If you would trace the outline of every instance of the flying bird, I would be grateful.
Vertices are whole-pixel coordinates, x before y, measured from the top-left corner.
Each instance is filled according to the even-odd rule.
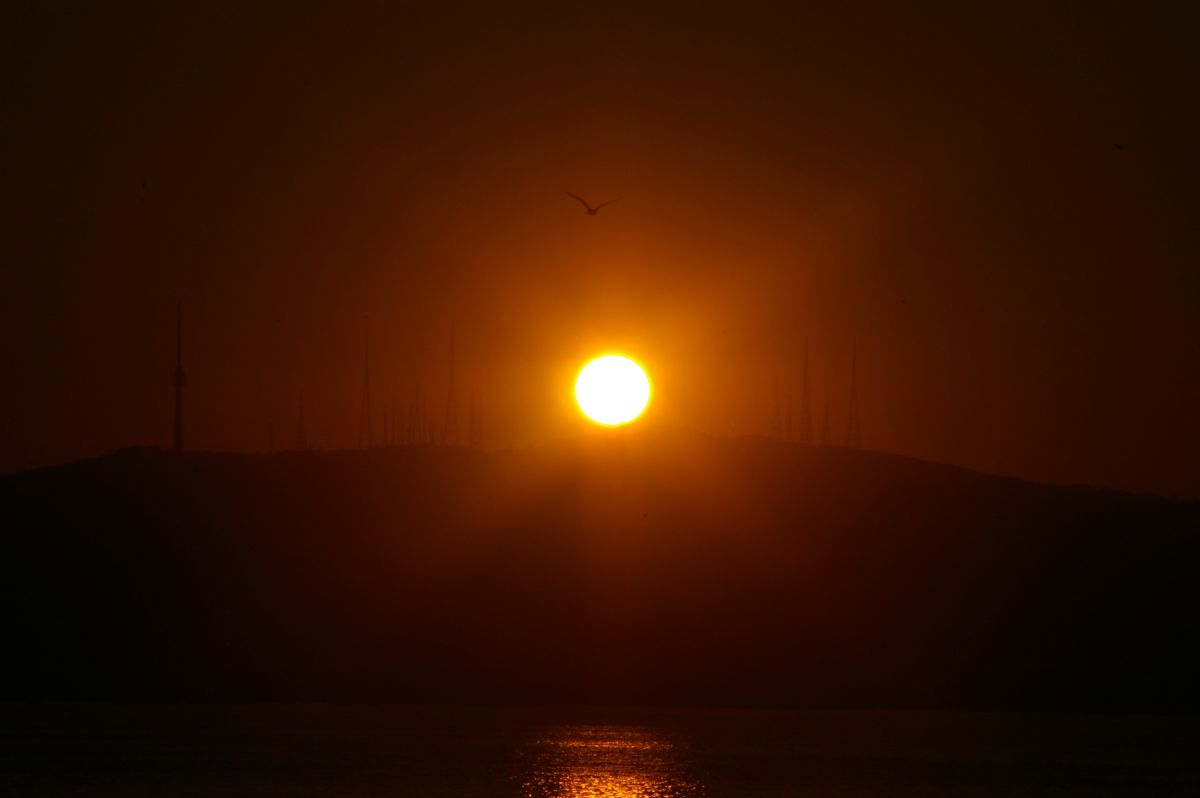
[[[599,204],[594,207],[581,197],[571,192],[565,192],[571,197],[578,201],[584,208],[588,216],[595,216],[600,209],[615,202],[619,201],[619,198],[607,201]]]

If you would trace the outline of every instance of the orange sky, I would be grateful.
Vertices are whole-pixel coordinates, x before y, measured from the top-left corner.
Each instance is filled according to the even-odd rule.
[[[802,349],[809,345],[816,412],[830,403],[836,440],[844,435],[851,346],[857,339],[865,446],[1032,478],[1200,496],[1200,342],[1197,213],[1197,64],[1183,21],[1169,12],[1095,3],[1054,11],[1019,1],[988,12],[955,4],[901,12],[871,3],[820,10],[692,5],[676,13],[615,5],[438,12],[215,8],[23,11],[3,33],[8,121],[4,127],[5,289],[0,296],[7,389],[0,400],[0,469],[9,471],[170,438],[173,302],[185,300],[188,443],[198,448],[258,450],[291,442],[297,392],[305,390],[310,436],[322,447],[352,446],[357,435],[364,319],[371,325],[375,402],[408,401],[419,386],[440,420],[450,321],[459,328],[460,408],[472,386],[485,394],[487,446],[536,443],[577,430],[569,384],[585,356],[623,348],[645,363],[655,384],[654,421],[736,433],[767,432],[775,377],[797,391]],[[563,191],[620,202],[589,218]]]

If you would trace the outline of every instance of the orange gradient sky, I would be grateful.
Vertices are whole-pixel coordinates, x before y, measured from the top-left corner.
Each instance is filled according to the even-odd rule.
[[[459,407],[473,388],[484,395],[486,446],[536,444],[580,429],[570,386],[589,355],[627,351],[650,372],[656,396],[646,421],[738,434],[769,430],[774,380],[798,394],[803,347],[809,346],[815,412],[830,406],[835,440],[843,438],[852,346],[857,341],[864,446],[1025,477],[1200,496],[1200,363],[1197,110],[1190,98],[1200,73],[1182,19],[1114,3],[1052,9],[1018,1],[989,11],[949,3],[899,11],[884,3],[797,10],[701,4],[670,12],[631,6],[463,8],[453,13],[339,7],[24,9],[2,33],[9,110],[4,132],[5,286],[1,299],[6,389],[0,399],[0,470],[13,471],[136,444],[167,444],[171,430],[174,301],[184,298],[188,446],[253,451],[291,443],[301,387],[311,439],[326,449],[356,442],[364,331],[369,318],[375,407],[420,392],[440,422],[451,322],[458,328]],[[564,192],[620,201],[589,218]]]

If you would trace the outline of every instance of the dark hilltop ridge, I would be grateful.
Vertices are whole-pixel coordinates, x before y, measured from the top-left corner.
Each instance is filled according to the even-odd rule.
[[[136,451],[0,478],[5,543],[3,700],[198,701],[315,700],[713,704],[807,707],[1200,711],[1200,503],[1016,481],[879,453],[659,430],[592,436],[541,448],[492,453],[433,447],[260,456]]]

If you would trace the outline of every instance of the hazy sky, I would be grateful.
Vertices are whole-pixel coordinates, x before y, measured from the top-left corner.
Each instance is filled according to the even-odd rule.
[[[352,446],[357,435],[364,329],[371,328],[374,401],[408,403],[418,390],[441,420],[450,322],[458,327],[460,408],[472,388],[484,394],[487,446],[533,443],[574,432],[581,423],[570,402],[570,380],[588,354],[624,349],[645,362],[655,383],[654,421],[736,434],[768,431],[774,380],[798,393],[801,353],[808,344],[817,421],[828,402],[836,441],[843,437],[852,345],[857,340],[864,445],[1024,477],[1200,496],[1200,235],[1197,23],[1170,4],[1005,2],[985,11],[972,4],[682,4],[650,10],[642,4],[512,4],[415,13],[404,4],[203,4],[136,7],[62,3],[8,13],[2,32],[4,250],[0,470],[14,470],[170,438],[174,303],[185,301],[188,443],[197,448],[259,450],[292,442],[298,391],[304,389],[310,435],[322,447]],[[564,191],[621,202],[587,218]]]

